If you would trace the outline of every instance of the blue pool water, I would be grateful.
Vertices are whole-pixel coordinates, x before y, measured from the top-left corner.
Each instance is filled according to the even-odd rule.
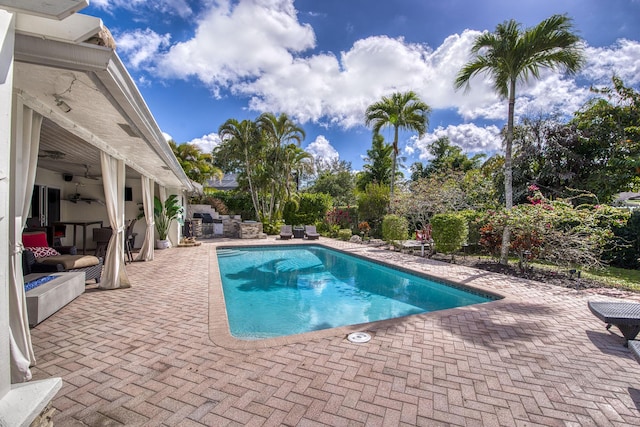
[[[322,246],[292,246],[234,248],[218,248],[217,253],[231,335],[241,339],[262,339],[368,322],[457,307],[490,301],[496,298],[473,293],[323,247]]]

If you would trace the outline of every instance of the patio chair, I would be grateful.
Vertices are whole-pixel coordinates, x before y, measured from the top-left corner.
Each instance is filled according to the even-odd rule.
[[[93,240],[96,245],[96,247],[94,255],[97,257],[105,257],[108,246],[113,233],[112,227],[101,227],[99,228],[94,228],[92,232],[93,232]]]
[[[134,248],[135,238],[138,234],[133,232],[134,227],[138,219],[132,219],[126,229],[125,242],[125,250],[127,257],[129,263],[133,262],[133,254],[132,252]]]
[[[317,233],[315,225],[306,225],[305,228],[305,234],[307,239],[312,240],[319,239],[319,233]]]
[[[290,225],[282,225],[281,228],[280,235],[280,239],[283,240],[287,240],[292,238],[293,234],[292,226]]]
[[[593,314],[607,324],[606,329],[609,330],[612,326],[616,326],[622,333],[626,341],[624,346],[628,346],[629,340],[634,340],[640,331],[640,303],[614,302],[588,302],[588,307]]]
[[[640,363],[640,341],[628,341],[628,346],[631,351],[633,356],[636,360],[636,361]]]

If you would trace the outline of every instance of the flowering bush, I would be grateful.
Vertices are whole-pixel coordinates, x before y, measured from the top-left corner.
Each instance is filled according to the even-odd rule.
[[[326,214],[326,220],[328,224],[333,225],[337,225],[343,228],[350,228],[351,222],[351,215],[350,213],[351,209],[348,205],[347,208],[339,208],[335,207]]]
[[[371,228],[368,222],[367,221],[363,221],[358,224],[358,228],[360,232],[367,236],[371,229]]]
[[[543,197],[536,186],[530,186],[529,190],[533,193],[529,198],[531,204],[517,205],[508,212],[487,211],[486,222],[481,229],[480,244],[494,255],[500,252],[504,227],[508,225],[511,232],[511,240],[510,249],[518,255],[521,268],[531,259],[542,259],[560,265],[579,265],[585,267],[601,266],[601,256],[604,249],[613,239],[612,228],[625,224],[629,213],[617,208],[586,205],[574,207],[569,201],[562,199],[551,201]]]
[[[500,253],[502,241],[502,235],[504,227],[507,222],[507,216],[505,211],[488,210],[486,213],[485,224],[480,229],[480,238],[479,242],[480,246],[484,248],[494,257],[498,256]]]

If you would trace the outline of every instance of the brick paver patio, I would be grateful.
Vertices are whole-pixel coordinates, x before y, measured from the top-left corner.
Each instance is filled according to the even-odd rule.
[[[56,426],[222,426],[226,425],[305,426],[447,425],[476,426],[619,426],[640,425],[640,365],[633,359],[622,338],[606,331],[603,323],[589,312],[586,301],[619,298],[640,300],[636,295],[614,294],[604,295],[555,287],[373,248],[321,239],[322,243],[507,295],[502,301],[404,318],[365,327],[374,338],[367,344],[352,344],[345,339],[347,327],[261,344],[246,344],[230,338],[220,323],[224,316],[219,299],[219,277],[216,270],[215,246],[222,241],[217,239],[195,247],[157,251],[155,261],[127,265],[132,289],[87,292],[31,331],[38,364],[33,370],[36,379],[60,375],[65,384],[52,403],[57,410],[54,420]],[[223,244],[240,244],[248,241],[227,241]],[[282,243],[270,237],[266,243]]]

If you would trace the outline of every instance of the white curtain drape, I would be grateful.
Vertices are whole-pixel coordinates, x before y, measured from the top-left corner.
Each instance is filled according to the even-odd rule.
[[[105,256],[104,271],[98,288],[107,289],[127,288],[131,286],[125,269],[124,258],[124,247],[126,226],[124,209],[125,167],[124,161],[112,157],[105,152],[101,152],[101,164],[106,207],[110,225],[114,232]]]
[[[12,167],[11,176],[12,187],[10,191],[10,208],[13,215],[14,224],[9,231],[10,247],[9,306],[10,343],[11,365],[11,383],[25,382],[31,379],[30,366],[35,365],[35,357],[32,346],[28,322],[22,265],[22,243],[21,236],[29,211],[35,178],[37,165],[42,116],[25,105],[20,97],[14,95],[12,116],[13,120],[12,126],[11,163]]]
[[[154,237],[155,239],[154,228],[155,224],[154,219],[154,188],[149,178],[145,176],[141,176],[141,180],[143,203],[143,207],[146,224],[146,228],[144,240],[141,248],[136,258],[139,261],[152,261],[154,258]]]
[[[164,204],[167,198],[167,194],[166,189],[164,186],[159,186],[159,197],[164,206]]]

